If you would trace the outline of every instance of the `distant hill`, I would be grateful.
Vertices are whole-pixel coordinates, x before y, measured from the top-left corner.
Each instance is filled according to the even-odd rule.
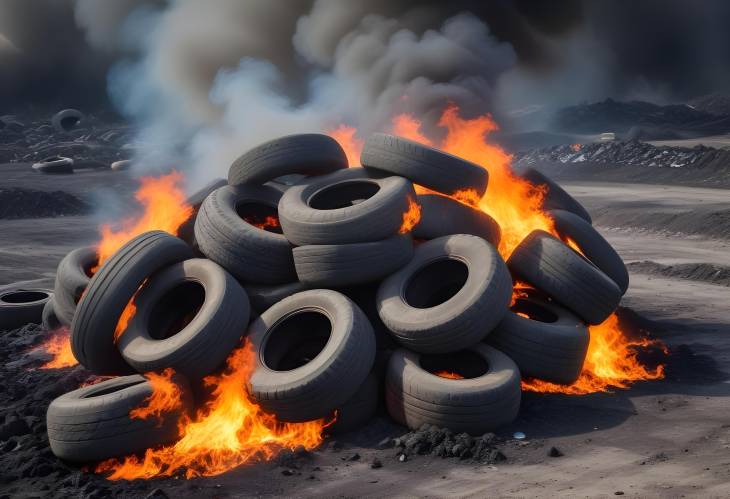
[[[687,103],[696,110],[720,116],[725,116],[730,115],[730,94],[716,93],[710,94],[694,98]]]

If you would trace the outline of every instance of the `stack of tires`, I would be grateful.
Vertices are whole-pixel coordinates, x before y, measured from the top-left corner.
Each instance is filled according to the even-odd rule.
[[[175,439],[179,417],[204,401],[201,379],[221,369],[231,352],[247,337],[254,350],[255,367],[245,389],[266,410],[282,421],[301,422],[338,415],[330,431],[350,431],[371,418],[383,397],[390,416],[413,429],[427,423],[480,435],[514,419],[520,406],[520,373],[560,383],[571,383],[580,372],[589,339],[585,323],[600,323],[616,306],[628,282],[623,264],[579,212],[580,206],[557,186],[549,185],[548,198],[558,229],[582,248],[582,255],[547,233],[531,233],[506,263],[495,249],[500,239],[499,225],[485,213],[445,196],[463,188],[485,194],[489,178],[483,167],[394,136],[375,134],[366,141],[361,158],[363,168],[349,168],[344,150],[331,138],[319,134],[285,136],[252,149],[232,164],[227,182],[216,181],[189,199],[197,214],[180,229],[180,238],[155,230],[132,239],[98,269],[93,247],[71,252],[59,265],[51,306],[57,321],[71,328],[73,355],[92,373],[119,377],[62,396],[48,407],[48,432],[53,452],[66,460],[89,461],[140,450]],[[164,418],[164,423],[129,418],[128,412],[152,392],[150,382],[137,373],[159,372],[171,368],[185,404]],[[513,301],[512,275],[536,288]],[[404,215],[416,202],[420,207],[420,219],[414,227],[404,227]],[[130,300],[137,309],[124,328],[117,326]],[[426,187],[431,193],[416,195],[414,184]]]

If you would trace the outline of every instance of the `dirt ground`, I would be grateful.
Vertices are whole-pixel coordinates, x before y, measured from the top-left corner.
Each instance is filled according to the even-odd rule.
[[[629,497],[730,497],[730,284],[701,273],[688,280],[676,267],[683,265],[710,265],[724,273],[730,270],[730,190],[681,185],[661,177],[663,184],[588,181],[573,174],[563,185],[589,208],[597,226],[632,268],[631,285],[621,305],[638,314],[651,334],[666,343],[671,352],[666,361],[666,380],[638,383],[628,390],[582,396],[525,394],[519,419],[497,434],[506,439],[501,449],[508,459],[495,465],[481,465],[466,461],[419,456],[400,463],[394,450],[377,446],[384,437],[396,437],[407,431],[379,418],[357,434],[326,442],[321,449],[293,459],[245,466],[218,477],[192,480],[157,480],[131,488],[128,484],[106,483],[108,495],[144,497],[157,486],[171,497],[265,497],[277,495],[304,497],[591,497],[622,495]],[[99,216],[80,216],[49,219],[0,220],[0,284],[52,278],[56,263],[68,250],[95,239]],[[59,189],[85,196],[108,192],[128,192],[132,182],[108,172],[87,172],[62,181],[26,175],[19,166],[0,166],[1,186]],[[41,490],[0,487],[0,496],[45,497]],[[521,442],[510,438],[514,431],[522,431],[528,437]],[[565,455],[549,458],[550,447],[556,447]],[[380,469],[371,467],[374,457],[382,462]]]

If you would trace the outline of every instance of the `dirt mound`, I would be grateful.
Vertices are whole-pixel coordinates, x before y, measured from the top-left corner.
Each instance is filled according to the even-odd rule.
[[[89,213],[91,208],[87,203],[68,193],[61,191],[48,192],[21,188],[0,188],[0,219],[42,218],[63,216],[80,215]]]
[[[730,268],[723,266],[706,263],[695,263],[671,265],[665,265],[652,261],[631,262],[627,266],[631,272],[667,277],[692,280],[706,282],[719,285],[730,286]]]

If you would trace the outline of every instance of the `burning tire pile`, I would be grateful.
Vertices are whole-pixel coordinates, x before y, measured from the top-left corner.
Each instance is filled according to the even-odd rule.
[[[476,164],[395,136],[375,134],[366,141],[361,156],[362,168],[349,168],[346,154],[335,140],[322,134],[287,136],[256,147],[232,163],[227,182],[214,182],[189,200],[197,213],[179,229],[180,238],[161,231],[146,232],[127,242],[100,266],[94,247],[72,251],[59,265],[54,293],[46,316],[70,327],[73,354],[93,374],[117,377],[65,394],[52,402],[47,413],[48,437],[54,454],[64,459],[86,463],[140,451],[178,439],[178,419],[203,403],[210,389],[202,379],[220,370],[244,338],[253,351],[255,364],[244,388],[262,409],[283,423],[334,419],[331,431],[350,431],[372,418],[382,398],[392,419],[413,429],[429,424],[479,436],[513,420],[519,411],[522,376],[568,385],[579,376],[589,343],[587,324],[600,324],[614,311],[628,285],[628,274],[619,256],[593,228],[588,213],[560,187],[533,169],[521,177],[539,188],[559,236],[540,230],[530,233],[505,260],[499,253],[500,226],[490,215],[451,196],[457,191],[472,190],[480,199],[487,192],[488,172]],[[178,401],[157,417],[133,417],[150,397],[167,395]],[[280,178],[297,179],[294,185],[283,184]]]

